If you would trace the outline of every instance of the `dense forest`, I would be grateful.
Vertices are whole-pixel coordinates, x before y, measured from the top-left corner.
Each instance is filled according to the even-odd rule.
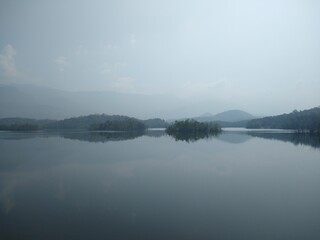
[[[94,124],[90,126],[89,130],[99,130],[118,131],[142,131],[146,129],[146,125],[141,121],[137,119],[133,118],[127,118],[129,119],[115,120],[110,120],[103,123],[98,124]]]
[[[142,120],[142,121],[146,126],[148,128],[165,128],[169,125],[168,124],[165,120],[158,118],[154,118],[152,119]]]
[[[308,132],[313,133],[320,134],[320,107],[316,107],[311,109],[300,111],[295,110],[289,114],[285,114],[257,119],[251,120],[247,122],[247,128],[260,128],[283,129],[292,129],[298,132]]]
[[[96,114],[70,118],[62,120],[40,120],[24,118],[8,118],[0,119],[0,130],[13,131],[30,131],[50,129],[85,129],[125,131],[130,130],[135,130],[149,128],[166,128],[167,133],[180,132],[208,133],[217,132],[221,130],[218,126],[225,127],[234,127],[288,129],[294,129],[297,133],[305,132],[309,132],[313,134],[320,134],[320,107],[310,109],[301,111],[296,110],[288,114],[285,114],[246,121],[230,122],[225,122],[221,121],[213,123],[214,122],[200,122],[188,119],[186,120],[177,121],[170,125],[163,119],[157,118],[142,120],[137,119],[126,116],[116,115]]]
[[[101,124],[121,121],[120,126],[125,121],[133,118],[126,116],[116,115],[96,114],[90,115],[70,118],[61,120],[40,120],[25,118],[6,118],[0,119],[0,124],[1,130],[22,131],[27,130],[31,130],[31,125],[34,126],[34,129],[88,129],[95,125],[96,127]],[[141,120],[135,119],[142,123],[143,123],[146,128],[164,128],[168,125],[163,119],[155,118],[153,119]]]
[[[168,134],[177,132],[188,133],[196,132],[197,133],[206,133],[208,134],[213,133],[217,133],[221,132],[221,128],[215,123],[206,123],[200,122],[193,120],[188,119],[186,120],[180,121],[176,121],[171,125],[169,125],[166,129],[166,131]]]
[[[190,142],[196,141],[203,138],[208,138],[212,136],[216,135],[221,132],[221,128],[215,123],[211,122],[200,122],[190,119],[186,119],[188,120],[176,121],[170,125],[166,128],[166,133],[173,137],[174,139],[178,141],[179,140],[183,141]]]

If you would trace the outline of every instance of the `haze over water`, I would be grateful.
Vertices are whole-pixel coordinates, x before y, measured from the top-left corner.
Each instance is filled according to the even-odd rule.
[[[285,240],[320,240],[320,107],[320,14],[320,1],[314,0],[227,0],[151,0],[114,0],[22,1],[0,0],[0,240],[30,239],[34,240],[129,239],[154,239]],[[173,125],[170,136],[163,131],[126,132],[125,130],[164,127],[178,119],[192,118],[202,123],[187,120]],[[260,128],[251,131],[242,129],[224,129],[221,134],[217,122],[222,127],[237,127]],[[290,130],[262,130],[262,128],[281,128]]]
[[[320,235],[320,160],[319,140],[308,137],[298,139],[288,132],[269,133],[264,132],[250,133],[234,131],[227,131],[216,137],[194,141],[177,141],[160,131],[128,136],[106,133],[71,132],[31,133],[18,133],[0,132],[1,167],[0,176],[0,235],[1,239],[194,239],[319,239]]]

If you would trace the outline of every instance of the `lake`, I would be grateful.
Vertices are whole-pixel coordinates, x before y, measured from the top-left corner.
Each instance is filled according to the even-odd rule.
[[[84,131],[20,132],[0,132],[0,239],[128,239],[273,239],[301,239],[316,240],[320,239],[320,139],[306,135],[297,135],[287,131],[247,131],[243,129],[227,129],[222,134],[205,139],[189,138],[179,140],[167,135],[161,129],[144,133],[88,132]]]

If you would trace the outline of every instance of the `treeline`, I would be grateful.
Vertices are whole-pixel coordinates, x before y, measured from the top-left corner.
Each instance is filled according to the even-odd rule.
[[[115,120],[110,120],[100,124],[94,124],[89,127],[89,130],[100,130],[119,131],[142,131],[146,129],[146,125],[141,121],[134,118],[127,118],[129,119]]]
[[[218,124],[211,122],[200,122],[190,119],[186,119],[188,120],[176,121],[171,125],[169,125],[166,129],[166,133],[171,136],[177,141],[181,141],[192,142],[199,140],[199,139],[208,138],[212,136],[216,135],[221,132],[221,129]]]
[[[300,111],[295,110],[288,114],[283,114],[281,115],[251,120],[247,122],[247,128],[259,128],[282,129],[292,129],[297,131],[295,132],[308,132],[318,134],[320,134],[320,107],[316,107],[311,109]]]
[[[165,120],[158,118],[151,118],[153,119],[142,120],[142,121],[146,126],[148,128],[165,128],[169,125],[168,124]]]
[[[8,118],[0,119],[0,130],[21,131],[35,129],[33,130],[48,129],[62,130],[67,129],[94,129],[120,131],[127,131],[131,129],[138,130],[148,128],[165,128],[168,124],[162,119],[156,118],[152,119],[142,120],[137,119],[126,116],[117,115],[95,114],[90,115],[70,118],[61,120],[39,120],[23,118]]]
[[[182,133],[209,133],[207,134],[221,132],[221,129],[218,124],[210,122],[210,123],[199,122],[194,120],[187,119],[187,120],[180,121],[176,121],[171,125],[169,125],[166,129],[167,134],[179,132]]]
[[[108,121],[122,121],[130,118],[126,116],[116,115],[96,114],[95,114],[90,115],[77,117],[74,117],[57,121],[48,124],[44,126],[42,126],[46,129],[88,129],[93,125],[101,124]]]

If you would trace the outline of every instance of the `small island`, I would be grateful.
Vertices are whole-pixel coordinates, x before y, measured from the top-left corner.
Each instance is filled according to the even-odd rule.
[[[218,134],[222,131],[218,124],[212,122],[206,123],[196,121],[191,119],[187,119],[187,120],[180,121],[176,121],[172,124],[170,125],[166,128],[166,132],[167,134],[172,136],[177,140],[181,140],[189,142],[190,141],[195,141],[202,138],[207,138]]]

